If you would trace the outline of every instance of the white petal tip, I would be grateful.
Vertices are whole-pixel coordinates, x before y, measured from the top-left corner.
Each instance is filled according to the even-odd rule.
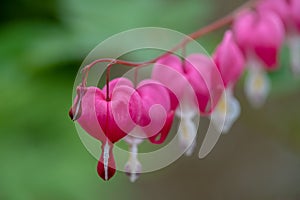
[[[299,76],[300,76],[300,43],[300,39],[299,35],[295,35],[288,38],[288,44],[290,49],[290,53],[291,65],[292,71],[296,77]]]
[[[248,100],[253,108],[261,108],[265,103],[270,91],[271,85],[270,79],[268,77],[266,73],[263,69],[259,68],[255,68],[253,69],[249,69],[249,74],[246,79],[245,86],[245,93],[247,97]]]
[[[130,178],[130,182],[133,183],[138,179],[138,176],[135,174],[131,174]]]
[[[192,156],[193,153],[196,146],[196,142],[194,141],[190,147],[187,147],[189,148],[185,151],[185,155],[188,156]]]
[[[183,118],[180,125],[178,132],[178,134],[179,144],[181,149],[185,154],[187,156],[191,156],[193,152],[196,145],[195,139],[196,137],[197,131],[194,123],[192,119],[190,118]]]
[[[237,99],[234,97],[232,92],[228,91],[226,91],[223,95],[215,110],[214,111],[211,116],[211,120],[214,126],[217,130],[218,131],[223,133],[224,134],[228,133],[236,120],[237,120],[240,114],[240,105]]]

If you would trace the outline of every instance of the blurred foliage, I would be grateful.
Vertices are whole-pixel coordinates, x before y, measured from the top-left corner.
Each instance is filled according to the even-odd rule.
[[[125,176],[117,176],[108,184],[101,181],[96,174],[96,161],[87,153],[76,134],[74,127],[67,114],[71,103],[71,96],[74,78],[83,59],[97,44],[112,35],[132,28],[148,26],[159,26],[173,29],[185,33],[191,32],[228,12],[241,2],[233,0],[229,3],[216,1],[202,0],[190,0],[186,1],[174,0],[130,0],[126,1],[116,0],[109,1],[89,0],[85,1],[69,0],[46,0],[42,1],[32,0],[18,0],[12,1],[2,0],[0,8],[0,89],[1,93],[0,116],[0,200],[55,199],[112,199],[134,199],[134,188],[130,186]],[[297,89],[299,81],[293,81],[286,67],[272,75],[275,86],[285,92],[291,88]],[[200,40],[203,45],[211,52],[221,39],[221,30]],[[283,55],[283,63],[288,64],[287,55]]]

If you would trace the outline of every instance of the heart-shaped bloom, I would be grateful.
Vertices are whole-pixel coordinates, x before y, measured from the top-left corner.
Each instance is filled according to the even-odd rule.
[[[156,81],[152,80],[145,80],[137,85],[135,93],[140,97],[143,107],[142,106],[141,116],[134,122],[138,125],[123,139],[129,144],[129,149],[130,153],[128,162],[126,163],[125,168],[126,173],[130,178],[131,182],[135,182],[141,172],[142,166],[137,157],[138,151],[138,146],[144,139],[148,138],[150,142],[156,144],[160,144],[165,141],[169,132],[171,128],[174,117],[174,111],[171,104],[170,97],[171,92],[160,83]]]
[[[221,93],[217,83],[221,83],[214,80],[218,73],[214,65],[213,61],[206,56],[201,54],[192,54],[186,58],[183,63],[180,58],[174,55],[168,55],[158,60],[155,65],[152,74],[152,78],[160,82],[168,88],[176,96],[171,96],[171,100],[176,99],[180,106],[176,109],[176,114],[181,120],[178,133],[180,147],[185,151],[186,155],[191,155],[195,146],[195,139],[197,132],[196,126],[193,120],[197,114],[208,115],[212,112]]]
[[[246,79],[245,90],[247,96],[250,102],[254,107],[258,107],[264,104],[269,91],[267,88],[270,86],[266,85],[270,82],[264,72],[264,70],[273,70],[277,68],[278,56],[284,37],[284,26],[280,18],[273,12],[267,12],[246,10],[236,17],[233,26],[233,32],[236,39],[237,43],[242,50],[244,52],[249,70],[249,74]]]
[[[224,36],[223,40],[216,49],[213,58],[222,78],[225,88],[224,92],[212,114],[211,119],[213,123],[218,129],[224,133],[228,132],[232,125],[240,114],[240,105],[237,99],[233,95],[233,90],[235,85],[237,81],[241,76],[244,70],[245,61],[244,56],[234,40],[233,36],[231,31],[227,31]]]
[[[287,1],[289,6],[289,10],[291,14],[291,20],[292,22],[290,26],[290,30],[287,35],[287,43],[289,47],[290,51],[290,55],[291,65],[293,71],[296,75],[300,75],[300,27],[300,1],[298,0],[285,0]]]
[[[257,9],[263,12],[271,12],[269,11],[276,13],[281,19],[285,26],[287,32],[297,31],[300,32],[300,15],[299,17],[300,9],[300,2],[297,0],[264,0],[260,1],[257,7]]]
[[[136,90],[137,96],[139,96],[141,100],[143,108],[142,113],[141,111],[141,116],[138,121],[135,121],[140,127],[142,131],[146,136],[146,138],[149,138],[149,141],[155,144],[161,144],[166,138],[171,127],[173,121],[174,115],[174,110],[172,110],[169,91],[167,88],[160,83],[154,80],[145,80],[137,85]]]
[[[227,31],[224,35],[224,37],[222,41],[217,47],[213,55],[213,59],[219,71],[225,87],[231,87],[231,86],[236,84],[236,83],[240,78],[244,71],[245,61],[244,55],[243,54],[240,49],[236,43],[236,42],[231,31]]]
[[[233,26],[233,30],[237,43],[246,55],[247,59],[254,59],[258,60],[265,69],[270,70],[277,68],[278,59],[278,55],[284,39],[284,27],[279,17],[275,14],[271,12],[264,12],[246,10],[236,17]]]
[[[259,10],[261,12],[273,12],[279,16],[284,24],[286,29],[289,29],[291,24],[291,12],[289,8],[289,4],[288,1],[290,0],[261,0],[257,5],[257,10]]]
[[[257,8],[263,12],[273,12],[277,14],[281,19],[285,26],[286,34],[286,40],[290,50],[291,61],[291,65],[292,69],[295,74],[300,74],[300,18],[300,1],[298,0],[263,0],[265,1],[261,1]]]
[[[152,143],[159,144],[165,140],[168,134],[172,124],[175,112],[171,110],[171,106],[169,92],[162,84],[152,80],[147,80],[140,83],[136,89],[133,88],[132,82],[124,78],[118,78],[109,82],[109,99],[105,96],[107,88],[106,86],[101,90],[96,87],[83,87],[79,86],[77,89],[77,95],[70,111],[70,116],[73,120],[77,120],[81,127],[85,130],[92,136],[102,142],[102,152],[97,169],[99,176],[105,180],[109,180],[115,173],[115,163],[112,151],[114,143],[131,133],[130,137],[137,137],[134,141],[148,138]],[[138,135],[132,134],[133,130],[139,130]],[[136,159],[133,159],[134,163],[137,164]]]
[[[141,102],[139,102],[139,98],[134,96],[134,90],[126,80],[119,80],[124,83],[116,88],[112,82],[111,87],[110,100],[107,100],[105,96],[105,92],[96,87],[85,87],[79,86],[77,89],[77,95],[73,105],[69,113],[71,118],[78,121],[82,128],[95,138],[102,142],[102,152],[97,169],[99,176],[105,180],[109,180],[115,173],[115,161],[112,152],[113,144],[121,139],[134,128],[135,124],[132,122],[131,117],[136,118],[140,115]],[[135,99],[136,104],[129,104],[129,99]]]

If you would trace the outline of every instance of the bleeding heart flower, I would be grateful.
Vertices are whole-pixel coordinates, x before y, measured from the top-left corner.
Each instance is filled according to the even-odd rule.
[[[278,54],[284,39],[284,27],[279,17],[275,14],[271,12],[263,12],[246,10],[236,18],[233,25],[233,29],[234,35],[239,46],[243,51],[246,55],[247,59],[254,59],[259,60],[264,68],[268,70],[274,69],[277,67],[278,59]]]
[[[255,8],[261,12],[273,12],[279,16],[284,24],[286,29],[289,29],[291,22],[291,11],[290,13],[288,2],[290,0],[262,0],[257,4],[257,8]]]
[[[299,0],[261,0],[256,8],[262,12],[273,12],[279,16],[284,24],[287,32],[296,31],[300,31],[300,15],[299,17],[300,9],[300,4]]]
[[[129,133],[133,129],[135,125],[132,121],[131,117],[138,118],[142,105],[138,97],[134,94],[134,90],[126,80],[122,79],[118,79],[110,83],[111,92],[109,95],[110,101],[105,96],[105,92],[96,87],[85,87],[79,86],[77,89],[77,95],[73,105],[69,113],[71,118],[78,121],[82,128],[87,131],[90,135],[102,142],[102,152],[97,169],[99,176],[105,180],[109,180],[115,173],[115,161],[112,152],[113,144],[121,139]],[[123,83],[117,87],[115,83],[119,81]],[[130,98],[133,103],[129,103]]]
[[[243,73],[244,72],[245,60],[244,56],[240,49],[236,43],[236,42],[231,31],[227,31],[224,35],[224,37],[222,41],[217,47],[213,55],[213,59],[219,71],[225,87],[229,87],[231,85],[235,85]]]
[[[264,77],[264,79],[268,78],[263,74],[264,70],[273,70],[277,68],[278,59],[278,55],[284,38],[284,28],[283,24],[281,20],[275,13],[271,12],[263,12],[259,10],[255,11],[246,10],[236,18],[233,25],[233,29],[234,35],[239,46],[243,51],[246,57],[249,70],[249,74],[246,81],[246,84],[253,84],[251,85],[246,85],[246,90],[249,87],[251,92],[246,91],[248,97],[249,95],[253,96],[249,98],[251,104],[256,107],[263,105],[265,101],[268,94],[261,94],[261,92],[268,92],[268,90],[264,90],[267,86],[262,84],[266,84],[270,81],[262,81],[261,84],[254,84],[257,82],[249,80],[250,79],[260,80],[260,77]],[[249,68],[257,68],[255,70]],[[251,100],[255,99],[255,101]]]
[[[175,112],[171,110],[171,106],[169,92],[161,83],[151,80],[146,80],[140,83],[136,89],[133,88],[133,84],[128,79],[122,78],[118,78],[109,82],[109,98],[105,97],[106,86],[101,90],[95,87],[78,87],[74,105],[69,112],[72,119],[77,120],[80,125],[92,136],[102,142],[102,152],[97,169],[99,176],[108,181],[115,174],[115,162],[112,152],[113,144],[129,134],[131,139],[125,141],[135,141],[133,150],[137,149],[137,141],[147,138],[153,143],[158,144],[162,143],[166,138],[168,134],[172,124]],[[136,157],[128,164],[127,169],[131,169],[132,180],[135,180],[137,169],[141,169],[141,166],[136,168],[136,165],[140,165]],[[135,130],[140,130],[135,136]]]
[[[125,170],[131,181],[134,182],[138,177],[141,172],[142,168],[141,164],[138,160],[137,156],[138,150],[138,146],[146,137],[151,142],[155,144],[160,144],[164,142],[171,128],[174,117],[174,110],[172,110],[169,91],[160,83],[156,81],[152,80],[143,80],[137,87],[135,91],[140,98],[142,103],[143,107],[140,118],[134,122],[138,125],[123,139],[129,144],[130,154],[129,159],[125,166]]]
[[[287,43],[289,47],[290,51],[291,60],[291,64],[293,72],[297,75],[300,75],[300,28],[300,1],[298,0],[289,0],[288,2],[290,10],[289,10],[291,14],[292,24],[290,29],[291,29],[288,33],[287,39]],[[294,28],[295,31],[291,30],[294,29],[291,27],[295,27]]]
[[[243,55],[241,51],[234,40],[233,36],[231,31],[227,31],[224,36],[223,40],[217,48],[213,56],[213,58],[220,73],[222,79],[224,83],[225,89],[221,98],[213,112],[211,116],[211,119],[213,123],[218,129],[224,133],[228,132],[232,125],[238,117],[240,113],[240,105],[237,99],[233,95],[233,89],[237,81],[241,76],[244,70],[245,60]]]
[[[142,131],[151,142],[157,144],[161,144],[166,138],[168,134],[172,124],[174,116],[174,111],[172,108],[170,98],[170,91],[164,86],[160,83],[156,81],[152,80],[145,80],[138,84],[136,89],[136,93],[140,96],[143,106],[142,115],[138,121],[134,121],[139,124]]]
[[[179,143],[182,149],[185,150],[186,155],[191,155],[195,146],[195,139],[197,132],[196,126],[193,120],[197,114],[207,115],[211,113],[220,95],[220,88],[215,80],[216,74],[219,74],[215,68],[213,62],[207,57],[201,54],[193,54],[188,56],[183,63],[180,58],[174,55],[169,55],[164,57],[157,61],[153,70],[152,77],[155,80],[159,81],[175,94],[175,96],[171,97],[171,100],[177,98],[176,101],[180,103],[180,108],[177,109],[176,114],[181,120],[178,133],[179,135]]]
[[[300,4],[299,0],[285,0],[288,1],[289,5],[291,9],[291,14],[293,22],[298,32],[300,32],[300,14],[299,16],[300,10]]]
[[[291,61],[291,65],[292,69],[295,74],[300,74],[300,18],[300,1],[298,0],[264,0],[259,3],[258,8],[262,12],[273,12],[277,14],[281,19],[285,26],[286,34],[286,40],[290,50]]]

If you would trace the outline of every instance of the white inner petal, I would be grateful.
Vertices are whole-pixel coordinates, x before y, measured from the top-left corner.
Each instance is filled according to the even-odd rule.
[[[299,75],[300,73],[300,36],[298,35],[292,35],[290,36],[289,36],[287,41],[290,51],[290,55],[292,71],[297,75]]]
[[[124,141],[129,144],[139,144],[143,142],[144,141],[144,137],[147,137],[143,135],[146,135],[144,134],[139,126],[136,126],[125,138],[124,136]]]
[[[103,156],[104,164],[105,176],[105,180],[108,180],[108,167],[109,153],[110,147],[108,143],[108,141],[106,141],[106,143],[104,147],[104,152]]]
[[[137,157],[138,152],[138,148],[137,144],[132,144],[130,148],[130,152],[129,159],[125,166],[125,170],[130,176],[130,180],[131,182],[135,182],[137,180],[139,172],[140,174],[141,172],[141,168],[142,168],[140,163]]]
[[[214,111],[211,116],[212,123],[213,123],[216,128],[220,131],[224,133],[227,133],[230,129],[235,121],[236,121],[240,114],[240,105],[238,101],[233,95],[232,89],[231,88],[227,88],[224,92]]]
[[[245,86],[245,93],[249,101],[252,106],[257,108],[262,106],[265,102],[269,94],[271,85],[270,81],[266,73],[261,66],[250,66],[249,69],[248,76],[246,77]]]
[[[182,149],[183,150],[184,150],[186,155],[189,156],[192,154],[196,145],[195,139],[197,132],[195,124],[193,120],[193,117],[189,116],[182,116],[178,132],[179,144]]]
[[[180,97],[179,106],[176,111],[176,115],[180,118],[182,117],[193,118],[198,112],[198,106],[195,94],[195,92],[190,90],[192,88],[187,87],[182,96]]]

